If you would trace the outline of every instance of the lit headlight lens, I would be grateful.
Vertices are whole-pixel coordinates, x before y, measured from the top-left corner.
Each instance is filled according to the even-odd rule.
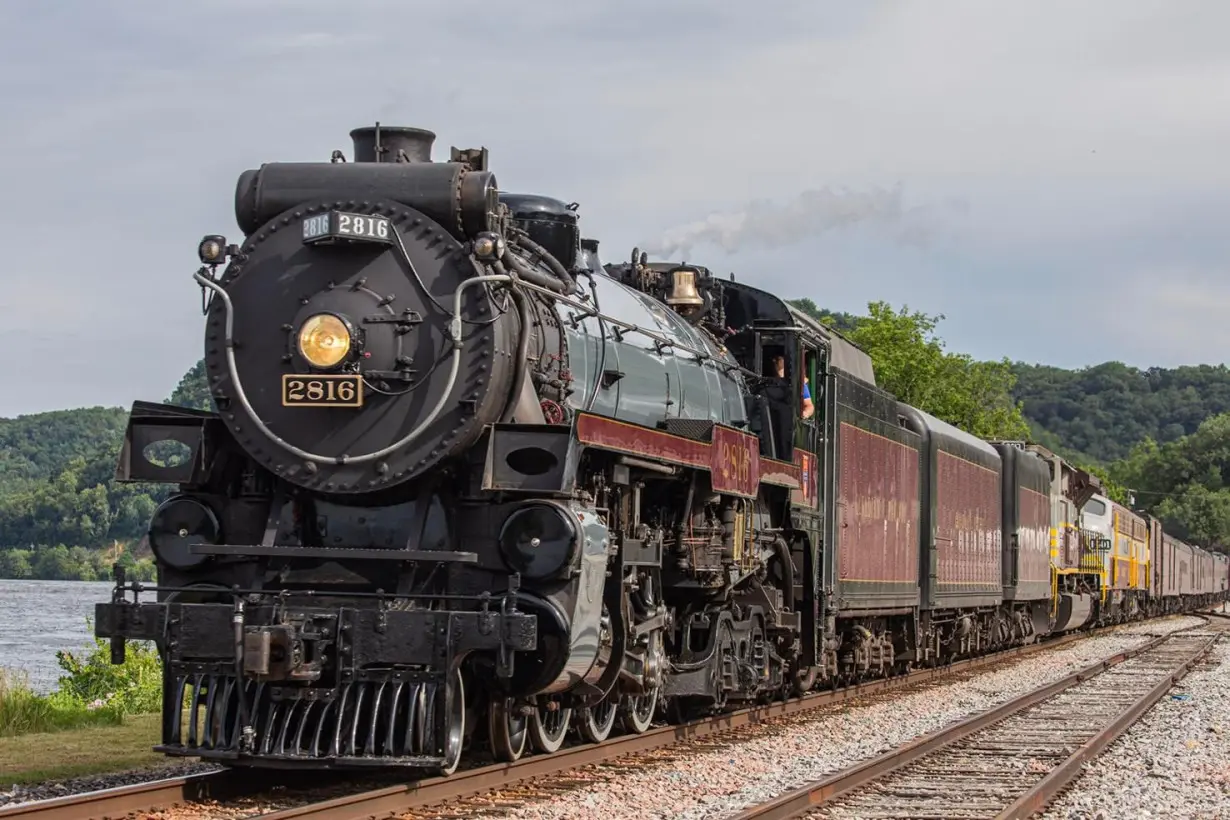
[[[344,361],[350,351],[352,342],[349,329],[341,319],[331,314],[317,314],[307,319],[301,327],[298,338],[298,346],[301,354],[313,367],[324,368],[333,367]]]
[[[499,546],[505,561],[511,569],[520,572],[526,580],[542,580],[559,574],[571,565],[578,545],[578,530],[570,515],[563,509],[552,504],[530,503],[512,513],[505,522],[499,537]]]

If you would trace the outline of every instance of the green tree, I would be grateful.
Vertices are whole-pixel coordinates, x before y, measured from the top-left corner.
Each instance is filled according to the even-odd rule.
[[[1161,519],[1169,532],[1181,539],[1207,547],[1220,547],[1230,543],[1230,492],[1224,489],[1214,490],[1202,485],[1191,485],[1180,494],[1163,498],[1153,508],[1154,513]]]
[[[74,564],[68,548],[61,544],[54,547],[40,550],[36,553],[34,571],[38,578],[48,580],[76,580],[79,574],[79,567]]]
[[[33,568],[30,561],[30,552],[21,550],[9,549],[0,552],[0,579],[27,579],[33,577]]]
[[[1115,462],[1109,469],[1109,474],[1135,498],[1136,506],[1159,517],[1168,531],[1178,537],[1206,547],[1230,546],[1230,413],[1205,419],[1192,434],[1161,444],[1148,437],[1137,444],[1126,457]]]
[[[834,312],[820,308],[811,298],[799,298],[801,299],[784,300],[789,304],[815,320],[827,325],[844,334],[854,329],[859,321],[859,317],[843,312]]]
[[[982,438],[1018,440],[1029,438],[1029,429],[1021,413],[1021,407],[1010,397],[1014,381],[1009,361],[980,362],[967,355],[947,352],[934,330],[943,316],[932,316],[904,307],[898,312],[884,301],[868,304],[868,315],[860,318],[846,335],[872,358],[878,384],[905,402]]]
[[[149,490],[133,489],[142,485],[117,485],[112,495],[114,514],[111,529],[108,534],[109,540],[128,540],[144,534],[159,501],[170,492],[170,488],[164,485],[152,485]]]
[[[167,403],[189,408],[213,411],[212,400],[206,376],[203,358],[187,371],[167,401]]]

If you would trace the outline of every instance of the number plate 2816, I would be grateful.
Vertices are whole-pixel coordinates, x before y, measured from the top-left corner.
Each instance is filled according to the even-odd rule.
[[[282,405],[290,407],[361,407],[363,403],[363,384],[361,375],[346,375],[336,374],[307,376],[296,374],[284,374],[282,378]]]
[[[394,230],[389,219],[384,216],[368,215],[336,211],[330,211],[325,213],[309,216],[303,220],[303,242],[308,244],[325,243],[332,243],[338,240],[369,242],[386,245],[396,241]]]

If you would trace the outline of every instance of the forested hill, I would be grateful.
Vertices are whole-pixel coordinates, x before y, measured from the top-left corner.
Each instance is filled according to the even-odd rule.
[[[1223,365],[1140,371],[1115,362],[1076,371],[1006,361],[983,362],[946,350],[936,331],[941,318],[873,302],[864,316],[822,311],[806,298],[793,304],[843,332],[872,355],[879,383],[905,401],[984,438],[1033,439],[1110,479],[1115,496],[1127,500],[1127,487],[1135,491],[1137,505],[1162,517],[1175,534],[1206,544],[1230,544],[1230,414],[1230,390],[1230,371]],[[139,540],[156,505],[170,491],[166,486],[118,485],[112,478],[125,427],[127,408],[89,407],[0,420],[0,577],[106,578],[115,559],[130,565],[139,577],[153,572],[148,560],[140,560]],[[209,399],[200,362],[188,371],[168,400],[185,406],[206,407]]]
[[[128,408],[95,407],[42,413],[0,420],[0,578],[33,578],[75,580],[106,579],[115,560],[128,564],[136,577],[152,578],[152,565],[137,554],[137,547],[155,507],[170,492],[167,486],[117,483],[113,478],[126,426]],[[201,364],[191,368],[167,401],[200,408],[207,399]]]
[[[1134,445],[1149,438],[1161,444],[1193,434],[1206,418],[1230,411],[1230,370],[1224,365],[1199,365],[1172,369],[1154,368],[1141,371],[1115,361],[1079,370],[1068,370],[1042,365],[1014,364],[1012,370],[1018,380],[1011,393],[1020,403],[1036,440],[1049,447],[1057,445],[1069,455],[1078,455],[1091,462],[1109,464],[1128,455]]]

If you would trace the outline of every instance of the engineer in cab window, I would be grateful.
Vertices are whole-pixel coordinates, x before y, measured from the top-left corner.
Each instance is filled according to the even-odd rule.
[[[802,399],[802,411],[801,415],[803,419],[810,419],[814,413],[814,405],[810,394],[808,377],[804,375],[801,395]],[[773,362],[775,373],[778,378],[785,379],[785,363],[784,356],[779,355],[774,357]]]

